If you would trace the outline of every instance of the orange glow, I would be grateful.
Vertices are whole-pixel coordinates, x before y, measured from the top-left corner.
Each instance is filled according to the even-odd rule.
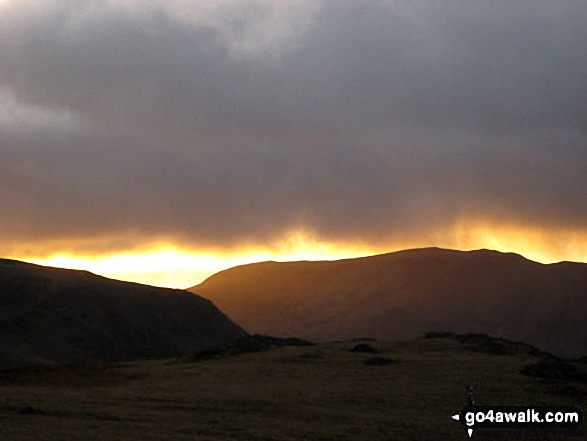
[[[428,247],[437,247],[467,250],[486,248],[504,252],[515,252],[537,262],[550,263],[564,260],[587,262],[587,231],[561,230],[554,231],[536,228],[515,227],[487,222],[462,222],[449,229],[431,232],[408,238],[382,238],[381,243],[341,242],[326,242],[302,230],[291,232],[282,239],[266,246],[251,245],[229,250],[193,250],[158,242],[145,249],[96,254],[62,251],[43,256],[27,255],[13,255],[12,258],[43,265],[86,270],[111,278],[173,288],[186,288],[197,284],[214,273],[237,265],[270,260],[281,261],[304,260],[332,260],[365,256],[411,248]]]
[[[301,231],[296,231],[267,247],[253,246],[240,247],[229,252],[213,250],[209,251],[195,251],[158,243],[150,248],[113,254],[108,253],[93,255],[82,253],[58,252],[42,257],[30,257],[12,256],[12,258],[42,265],[73,269],[85,270],[111,278],[173,288],[187,288],[197,284],[216,272],[239,265],[269,260],[282,261],[305,260],[331,260],[372,255],[385,250],[356,245],[338,245],[319,242]]]
[[[503,252],[513,252],[522,255],[528,259],[543,263],[551,263],[563,261],[587,262],[587,230],[557,229],[549,229],[534,227],[515,227],[488,222],[479,222],[469,226],[461,225],[456,229],[453,247],[459,249],[487,248]]]

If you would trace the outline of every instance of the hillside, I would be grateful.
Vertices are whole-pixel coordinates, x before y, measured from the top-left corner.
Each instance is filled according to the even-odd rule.
[[[266,440],[377,441],[468,440],[465,427],[450,418],[466,404],[468,386],[473,385],[476,403],[480,405],[547,405],[587,406],[587,383],[581,375],[587,368],[583,363],[570,364],[554,359],[555,363],[577,373],[569,377],[560,374],[560,369],[535,371],[545,358],[530,347],[477,335],[422,339],[408,342],[346,342],[274,348],[266,351],[201,359],[194,362],[183,360],[139,361],[133,363],[0,369],[0,417],[3,423],[3,439],[14,441],[45,440],[112,440],[145,441],[234,441]],[[530,429],[526,434],[515,431],[476,431],[473,437],[485,440],[522,439],[549,440],[581,440],[587,436],[582,426],[577,433],[547,429]],[[495,347],[508,349],[496,354]],[[357,350],[366,346],[370,351]]]
[[[485,250],[465,252],[430,248],[405,251],[363,258],[316,262],[267,262],[240,266],[217,273],[189,290],[210,299],[233,320],[251,332],[280,336],[294,336],[316,341],[338,340],[361,337],[397,340],[416,338],[430,331],[480,332],[528,343],[563,356],[587,356],[587,264],[565,262],[547,265],[536,263],[517,255]]]
[[[0,364],[57,364],[128,360],[138,358],[169,357],[189,355],[210,347],[231,342],[245,334],[243,330],[233,323],[209,301],[186,291],[160,288],[108,279],[86,272],[51,268],[10,260],[0,259]]]

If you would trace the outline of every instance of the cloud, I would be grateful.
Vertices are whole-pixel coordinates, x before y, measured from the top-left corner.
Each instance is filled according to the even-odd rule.
[[[584,1],[455,2],[351,1],[296,2],[288,7],[278,1],[166,2],[53,0],[49,2],[7,2],[0,18],[0,230],[7,243],[28,240],[80,240],[92,236],[115,242],[166,237],[192,246],[229,246],[245,241],[266,243],[295,228],[305,228],[328,240],[378,240],[383,237],[413,236],[467,219],[486,219],[551,228],[585,228],[587,191],[587,80],[587,32],[582,19],[587,11]]]

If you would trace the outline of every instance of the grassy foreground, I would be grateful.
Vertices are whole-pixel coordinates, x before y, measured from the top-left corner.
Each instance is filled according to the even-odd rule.
[[[537,361],[537,356],[524,351],[507,354],[490,353],[451,338],[434,338],[408,342],[368,342],[378,353],[352,352],[358,342],[339,342],[306,347],[282,347],[263,352],[217,357],[197,361],[167,360],[84,366],[38,367],[0,370],[0,422],[3,440],[335,440],[468,440],[464,427],[449,418],[465,404],[467,384],[474,385],[477,404],[506,405],[560,404],[587,407],[587,383],[579,379],[541,379],[520,374],[520,370]],[[483,439],[519,438],[519,433],[479,433],[473,435]],[[567,435],[546,433],[534,434],[533,439],[567,439]],[[572,439],[584,439],[585,428]]]

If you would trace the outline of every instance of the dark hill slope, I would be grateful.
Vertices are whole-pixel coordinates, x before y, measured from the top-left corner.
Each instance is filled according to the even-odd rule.
[[[209,301],[186,291],[160,288],[108,279],[87,272],[50,268],[0,258],[0,364],[75,363],[97,361],[117,361],[148,357],[170,357],[188,355],[216,345],[230,343],[246,333],[233,323]]]
[[[326,262],[269,262],[240,266],[216,274],[189,290],[209,298],[234,320],[252,332],[283,336],[291,335],[312,340],[328,340],[370,337],[381,339],[410,339],[431,331],[480,332],[529,343],[561,355],[578,356],[587,355],[587,265],[567,262],[545,265],[528,260],[518,255],[485,250],[465,252],[437,249],[417,249],[363,258]]]

